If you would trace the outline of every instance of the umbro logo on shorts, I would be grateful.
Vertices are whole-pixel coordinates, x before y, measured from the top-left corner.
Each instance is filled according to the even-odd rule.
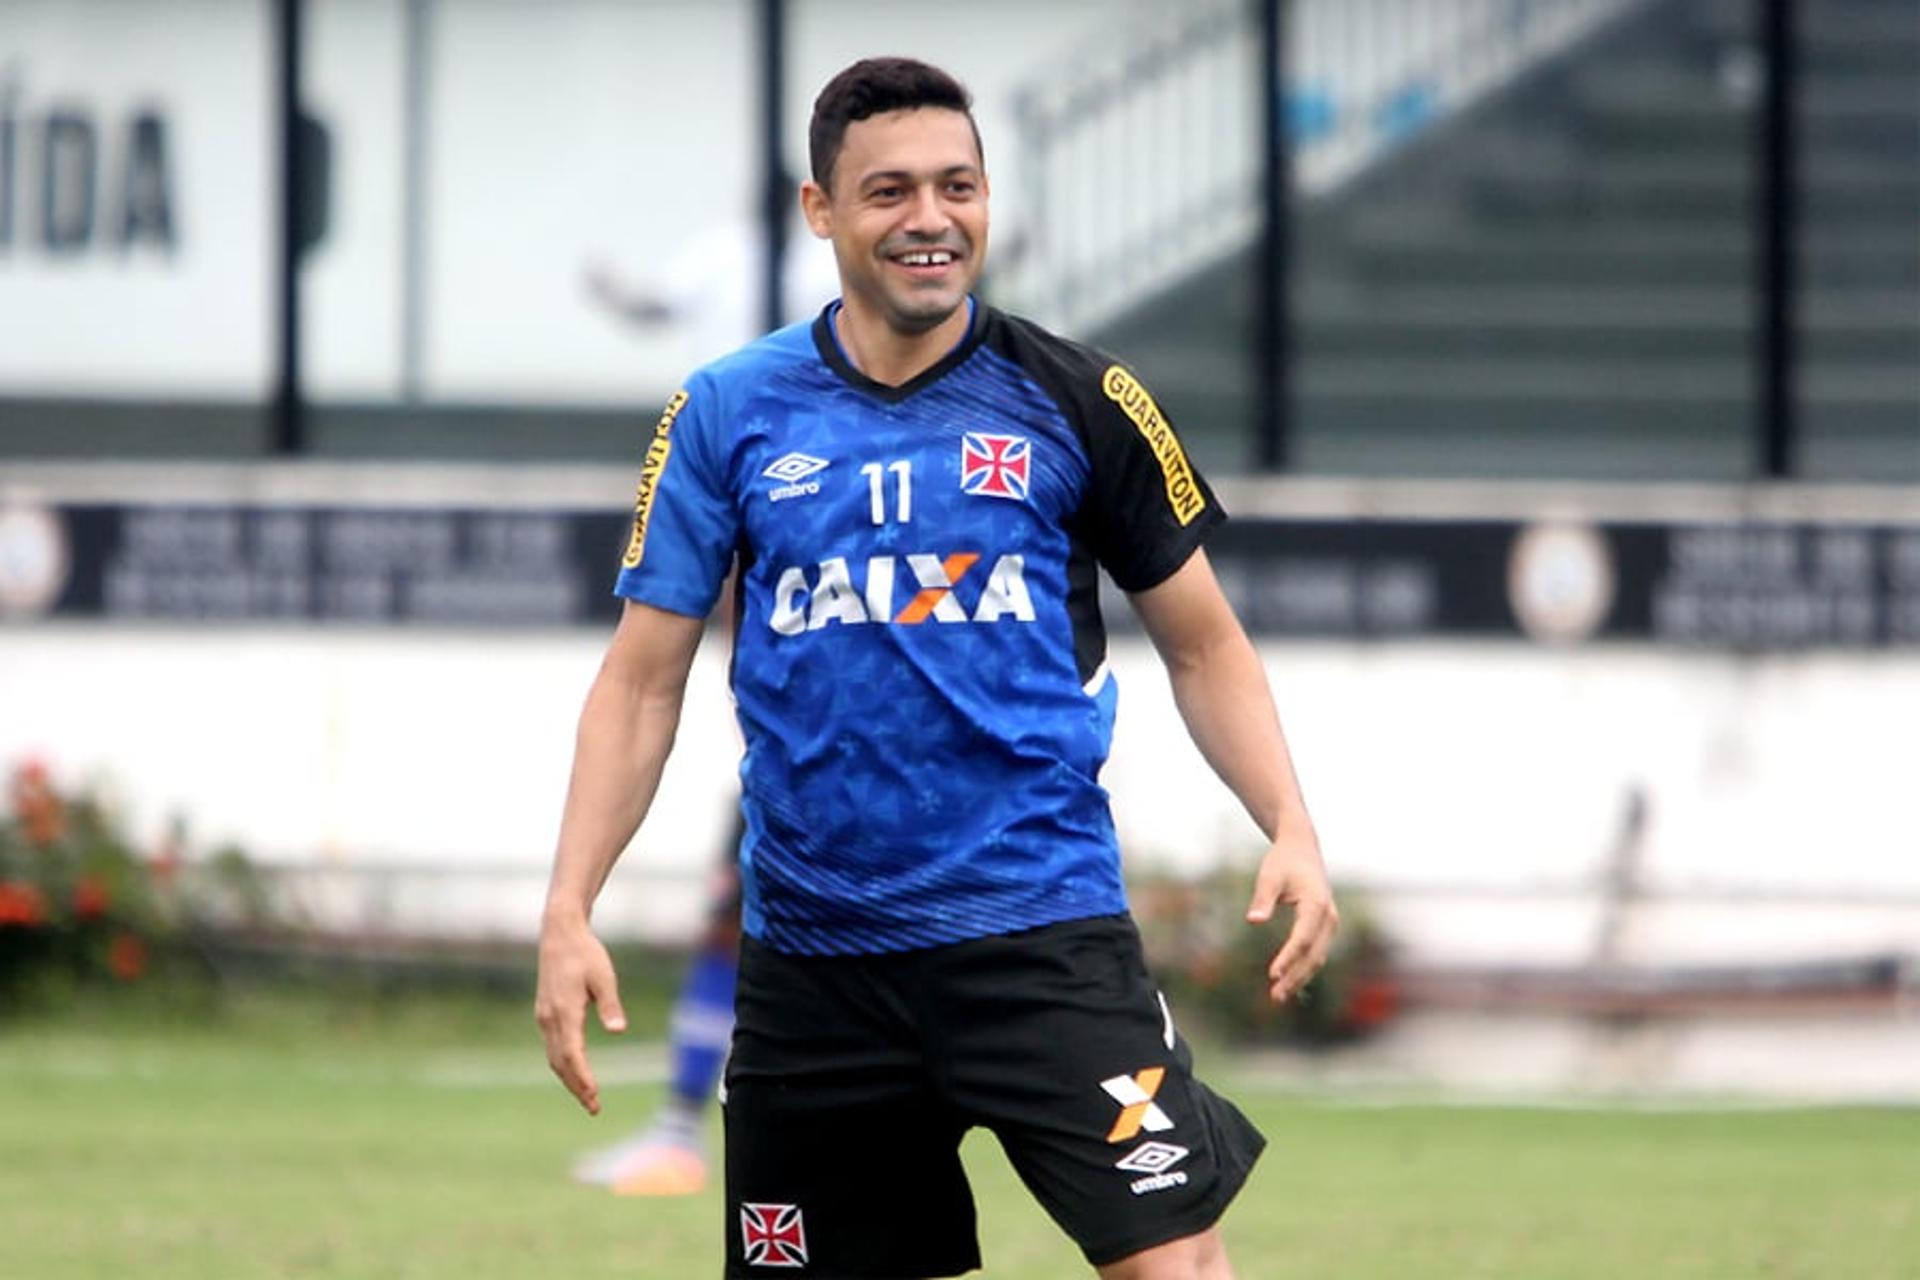
[[[1120,1075],[1103,1081],[1100,1087],[1124,1108],[1107,1137],[1109,1144],[1130,1140],[1143,1129],[1154,1133],[1174,1128],[1173,1122],[1153,1100],[1165,1076],[1165,1067],[1150,1067],[1132,1076]]]
[[[802,1210],[792,1204],[742,1203],[740,1214],[744,1262],[755,1266],[800,1268],[806,1265],[808,1258]]]
[[[1186,1172],[1172,1168],[1188,1156],[1189,1148],[1175,1144],[1149,1141],[1136,1148],[1115,1164],[1116,1169],[1147,1175],[1130,1182],[1129,1189],[1136,1196],[1186,1185],[1188,1181]]]
[[[1124,1171],[1152,1174],[1162,1173],[1185,1158],[1189,1153],[1189,1148],[1169,1143],[1150,1141],[1139,1146],[1116,1163],[1115,1167]]]

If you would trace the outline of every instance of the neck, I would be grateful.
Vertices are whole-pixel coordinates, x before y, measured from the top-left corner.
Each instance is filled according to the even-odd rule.
[[[835,316],[836,332],[850,362],[860,373],[885,386],[900,386],[925,371],[947,355],[965,336],[973,310],[966,301],[934,328],[915,333],[902,333],[887,323],[882,315],[849,292]]]

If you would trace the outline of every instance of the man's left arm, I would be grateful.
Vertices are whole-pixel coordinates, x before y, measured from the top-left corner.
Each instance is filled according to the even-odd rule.
[[[1196,550],[1182,567],[1157,585],[1130,597],[1169,673],[1176,704],[1193,740],[1213,770],[1241,801],[1270,843],[1260,865],[1246,917],[1250,924],[1265,925],[1281,902],[1295,909],[1294,924],[1268,969],[1270,998],[1281,1003],[1300,991],[1325,962],[1339,920],[1314,827],[1308,815],[1262,662],[1225,599],[1204,550]]]

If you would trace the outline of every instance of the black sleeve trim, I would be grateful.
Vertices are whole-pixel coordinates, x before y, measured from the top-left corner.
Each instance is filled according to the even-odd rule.
[[[1131,595],[1158,587],[1186,565],[1195,553],[1201,549],[1212,530],[1225,522],[1228,516],[1217,502],[1211,502],[1185,530],[1187,536],[1178,542],[1167,544],[1165,552],[1140,569],[1129,582],[1115,576],[1115,583]]]
[[[1129,593],[1150,589],[1179,569],[1225,515],[1216,496],[1191,462],[1174,429],[1137,376],[1126,365],[1090,347],[1063,339],[1025,320],[995,312],[985,341],[1019,366],[1052,397],[1079,436],[1093,475],[1075,520],[1076,530],[1117,585]]]

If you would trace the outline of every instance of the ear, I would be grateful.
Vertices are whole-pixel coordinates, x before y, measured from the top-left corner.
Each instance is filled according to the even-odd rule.
[[[826,239],[831,238],[831,197],[818,183],[810,179],[803,182],[800,188],[800,198],[802,211],[810,230],[817,238]]]

